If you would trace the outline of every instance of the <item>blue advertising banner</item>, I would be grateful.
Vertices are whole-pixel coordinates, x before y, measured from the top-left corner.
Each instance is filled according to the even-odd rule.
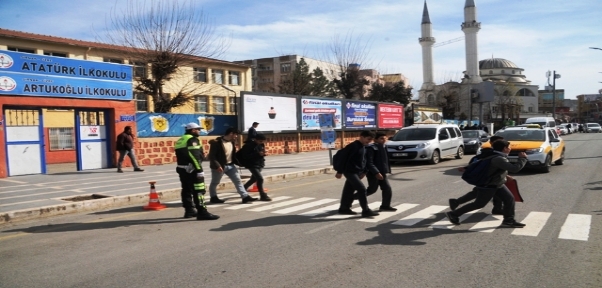
[[[227,128],[236,126],[236,116],[232,115],[217,115],[195,114],[182,114],[160,113],[136,113],[137,137],[177,137],[182,136],[185,132],[185,125],[192,122],[199,124],[202,127],[201,132],[201,136],[216,135],[216,136],[223,135]]]
[[[132,66],[128,65],[75,59],[34,54],[0,50],[0,71],[17,72],[41,75],[71,77],[72,78],[83,78],[99,80],[106,80],[132,82]]]
[[[59,97],[88,98],[114,100],[133,100],[132,82],[126,82],[95,80],[88,79],[41,75],[5,72],[0,69],[0,95],[15,95],[36,96]]]
[[[339,100],[321,99],[317,99],[301,98],[301,110],[302,130],[320,130],[319,119],[319,114],[333,114],[335,124],[334,129],[341,129],[342,125],[341,124],[342,113],[341,108],[342,102]]]
[[[376,104],[367,102],[349,101],[345,104],[345,128],[376,128]]]

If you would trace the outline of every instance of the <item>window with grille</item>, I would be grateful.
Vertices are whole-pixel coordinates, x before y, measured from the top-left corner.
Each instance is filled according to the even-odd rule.
[[[207,96],[195,96],[194,100],[195,112],[206,113],[208,112],[207,105]]]
[[[215,84],[223,84],[223,70],[212,70],[212,77]]]
[[[146,78],[147,76],[147,68],[145,63],[139,62],[133,62],[133,71],[134,77],[139,78]]]
[[[240,72],[230,71],[229,74],[229,84],[232,85],[240,85],[239,81],[240,77]]]
[[[193,68],[193,74],[195,83],[196,82],[207,82],[206,69],[207,68]]]
[[[138,92],[136,92],[134,93],[136,104],[136,111],[143,112],[147,112],[148,110],[148,97],[146,94]]]
[[[48,128],[49,136],[49,142],[50,146],[49,148],[51,151],[56,150],[75,150],[74,141],[74,128]]]
[[[224,97],[213,97],[213,107],[216,113],[224,113],[225,111],[224,107],[225,105]]]

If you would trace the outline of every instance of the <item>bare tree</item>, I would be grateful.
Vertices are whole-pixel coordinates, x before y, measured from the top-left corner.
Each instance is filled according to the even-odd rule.
[[[513,83],[507,82],[502,83],[498,83],[494,88],[495,98],[494,102],[498,109],[496,112],[496,119],[499,113],[501,113],[502,122],[508,118],[513,119],[519,117],[519,112],[523,103],[521,98],[516,96],[517,88]]]
[[[127,47],[124,55],[131,61],[149,65],[150,75],[141,77],[134,90],[153,96],[154,111],[164,113],[190,102],[192,95],[196,94],[201,87],[196,82],[191,85],[191,81],[183,81],[174,94],[164,93],[164,85],[173,78],[184,77],[181,68],[189,65],[200,60],[213,61],[224,53],[229,45],[228,40],[217,35],[213,25],[202,11],[193,6],[193,1],[128,0],[126,8],[118,11],[113,9],[108,18],[108,28],[101,39],[110,44]]]
[[[449,80],[451,81],[437,86],[437,105],[442,108],[443,118],[446,119],[456,119],[456,112],[459,111],[460,103],[460,83]]]

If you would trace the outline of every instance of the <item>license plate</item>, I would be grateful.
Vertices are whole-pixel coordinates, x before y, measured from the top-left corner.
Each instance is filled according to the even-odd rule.
[[[393,157],[404,157],[409,155],[406,153],[393,153]]]

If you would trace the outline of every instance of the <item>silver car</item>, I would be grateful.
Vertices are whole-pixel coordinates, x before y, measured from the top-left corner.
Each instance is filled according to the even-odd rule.
[[[588,133],[602,133],[602,127],[597,123],[587,123],[586,126],[586,130],[584,130]]]
[[[462,158],[464,154],[464,144],[462,134],[457,125],[445,124],[421,124],[403,128],[396,133],[386,144],[389,160],[390,162],[403,161],[427,161],[432,164],[436,164],[440,162],[441,158],[446,157],[453,156],[458,159]]]

